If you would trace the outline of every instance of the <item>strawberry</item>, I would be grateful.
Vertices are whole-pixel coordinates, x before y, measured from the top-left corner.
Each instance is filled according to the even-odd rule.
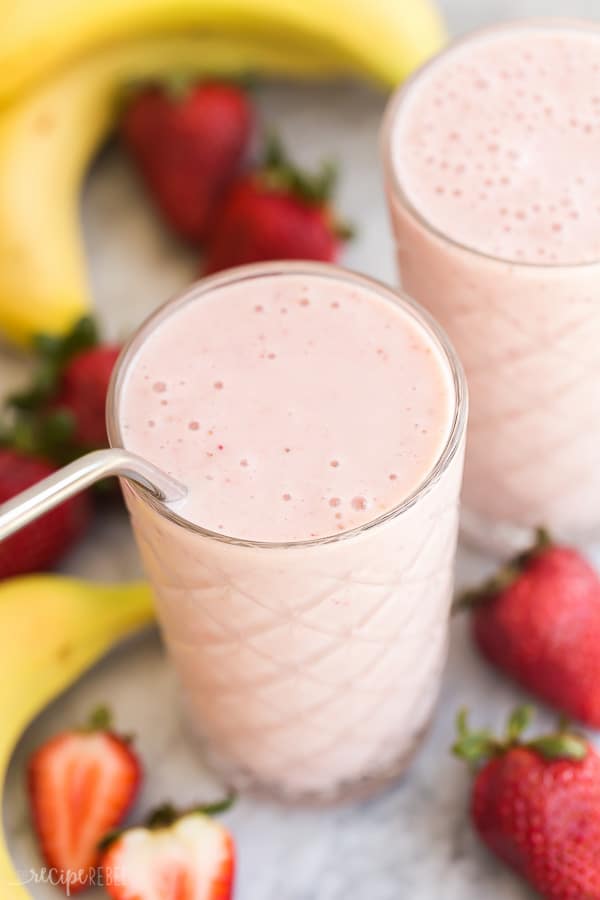
[[[335,178],[335,169],[326,163],[318,175],[311,177],[300,172],[289,164],[278,141],[271,139],[263,168],[239,178],[229,192],[208,242],[204,272],[209,273],[247,263],[283,259],[306,259],[331,262],[337,258],[342,242],[350,236],[350,229],[336,221],[330,207],[330,198]]]
[[[83,318],[76,324],[71,332],[63,337],[38,336],[35,343],[38,361],[32,384],[28,389],[9,397],[7,405],[13,414],[13,425],[3,433],[3,443],[24,451],[41,454],[62,464],[89,450],[105,447],[107,443],[105,420],[106,399],[111,375],[121,347],[115,344],[100,344],[94,322],[89,318]]]
[[[516,559],[480,588],[465,595],[462,603],[473,606],[472,629],[476,643],[484,656],[534,694],[570,716],[595,727],[600,727],[600,577],[576,549],[553,544],[541,531],[536,546]]]
[[[226,189],[237,173],[247,151],[253,124],[253,112],[246,93],[234,84],[203,83],[182,91],[181,85],[163,86],[150,86],[135,94],[125,109],[121,124],[121,133],[126,146],[166,220],[181,237],[196,242],[205,240],[212,225],[217,207]]]
[[[146,826],[127,830],[108,840],[108,848],[102,861],[106,891],[115,900],[228,900],[232,897],[235,863],[235,852],[232,837],[226,829],[212,820],[208,814],[224,810],[232,802],[228,800],[223,804],[199,808],[179,815],[168,805],[160,808],[152,814]]]
[[[88,728],[63,732],[42,745],[31,757],[28,768],[28,787],[34,823],[46,863],[58,873],[60,883],[68,894],[78,892],[94,881],[101,854],[99,844],[106,833],[120,823],[136,798],[140,784],[142,772],[140,762],[127,740],[108,730],[109,720],[106,710],[102,709],[95,713]]]
[[[49,568],[58,562],[64,554],[84,533],[89,519],[89,500],[87,494],[79,494],[62,503],[0,543],[0,579]],[[0,448],[0,504],[56,471],[54,467],[43,459],[23,454],[11,449]]]
[[[80,352],[68,361],[59,378],[58,395],[52,403],[52,409],[71,416],[73,421],[73,430],[72,439],[80,450],[100,448],[107,445],[107,438],[105,421],[107,393],[112,372],[121,349],[119,345],[101,345]]]
[[[600,900],[600,756],[587,741],[562,729],[553,734],[523,743],[521,737],[531,718],[532,710],[522,706],[510,718],[505,741],[496,740],[488,731],[469,733],[465,711],[458,716],[458,739],[453,749],[456,755],[465,759],[473,766],[482,766],[476,774],[472,792],[471,815],[474,826],[483,842],[502,860],[519,873],[548,900]]]

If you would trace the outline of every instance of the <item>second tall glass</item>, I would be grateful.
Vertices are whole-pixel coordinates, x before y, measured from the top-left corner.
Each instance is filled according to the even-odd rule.
[[[419,72],[390,102],[383,133],[383,151],[388,198],[403,288],[429,309],[449,333],[466,369],[471,405],[463,494],[465,532],[478,544],[503,554],[527,544],[534,526],[545,525],[557,536],[585,543],[600,533],[600,259],[597,236],[600,225],[600,189],[592,156],[600,151],[600,86],[594,95],[594,70],[600,49],[600,30],[589,22],[529,21],[484,30],[457,43]]]

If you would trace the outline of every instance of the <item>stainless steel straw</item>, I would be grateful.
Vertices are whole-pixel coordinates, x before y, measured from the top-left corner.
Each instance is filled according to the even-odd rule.
[[[143,487],[159,501],[172,502],[185,497],[186,489],[182,484],[143,458],[122,448],[112,448],[88,453],[22,492],[0,506],[0,541],[7,537],[68,498],[104,478],[117,475],[132,481]]]

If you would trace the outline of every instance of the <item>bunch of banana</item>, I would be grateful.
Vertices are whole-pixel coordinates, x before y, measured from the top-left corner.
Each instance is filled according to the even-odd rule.
[[[4,639],[0,691],[0,809],[6,771],[16,742],[26,726],[37,713],[97,660],[118,640],[132,633],[152,620],[152,603],[150,589],[143,583],[116,585],[93,584],[55,575],[36,575],[6,580],[0,584],[0,634]],[[19,882],[8,852],[4,835],[0,825],[0,896],[6,900],[26,900],[29,895]]]
[[[194,74],[270,73],[298,76],[320,76],[356,73],[391,87],[440,47],[444,31],[431,0],[85,0],[7,0],[2,5],[2,28],[0,32],[0,313],[0,331],[17,343],[27,344],[35,332],[63,333],[90,305],[78,214],[80,181],[91,158],[114,123],[120,89],[129,80],[185,71]]]

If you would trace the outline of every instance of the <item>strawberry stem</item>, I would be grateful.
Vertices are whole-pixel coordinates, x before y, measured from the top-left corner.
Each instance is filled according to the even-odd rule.
[[[105,705],[98,705],[92,712],[84,726],[83,730],[92,732],[97,731],[106,731],[110,729],[112,725],[112,714],[109,708]]]
[[[69,333],[62,337],[40,334],[34,338],[34,350],[38,358],[38,364],[31,387],[25,391],[15,393],[8,398],[8,405],[19,411],[30,411],[38,408],[50,397],[57,387],[61,372],[70,359],[82,351],[98,345],[98,331],[93,318],[88,316],[80,319]]]
[[[180,810],[170,803],[163,804],[152,811],[146,821],[146,827],[153,829],[168,827],[181,818],[187,815],[194,814],[200,814],[210,816],[225,812],[232,807],[236,799],[236,793],[230,792],[221,800],[212,803],[200,805],[195,805],[186,809]]]
[[[534,546],[534,550],[538,552],[552,546],[553,542],[549,531],[545,527],[541,526],[536,529],[536,541]]]
[[[561,733],[557,733],[538,738],[525,744],[526,747],[535,751],[548,760],[555,760],[564,759],[576,761],[582,761],[587,756],[587,746],[584,740],[576,735]]]
[[[507,745],[513,745],[517,744],[522,734],[529,726],[535,715],[535,709],[530,705],[521,705],[515,709],[510,716],[507,724],[506,741]]]
[[[70,333],[62,337],[39,335],[34,339],[34,346],[37,356],[37,363],[31,383],[27,389],[10,395],[5,404],[6,419],[0,425],[0,445],[10,447],[25,453],[41,455],[61,464],[68,462],[77,455],[77,448],[72,445],[75,429],[75,417],[67,410],[50,408],[53,400],[59,394],[62,372],[74,356],[98,344],[98,330],[92,317],[84,317],[77,322]]]
[[[475,769],[493,757],[502,755],[514,748],[521,747],[534,751],[549,761],[561,760],[581,761],[586,757],[588,750],[587,742],[579,735],[565,731],[561,725],[556,732],[525,742],[521,740],[523,733],[529,726],[535,714],[534,708],[526,704],[517,708],[509,717],[504,740],[499,740],[486,730],[473,732],[469,730],[467,710],[462,709],[458,713],[456,723],[458,737],[452,748],[453,754],[464,760]]]
[[[288,156],[280,139],[276,134],[271,133],[267,136],[263,167],[263,175],[268,185],[274,189],[287,190],[309,203],[317,205],[325,205],[330,199],[337,180],[337,165],[331,161],[324,161],[319,171],[312,175],[305,172],[293,164]]]
[[[235,803],[237,799],[236,793],[232,791],[221,800],[214,803],[196,807],[195,811],[210,816],[223,813],[229,810]]]
[[[468,711],[462,707],[457,716],[456,723],[458,738],[452,747],[452,754],[466,761],[470,767],[475,767],[484,760],[500,752],[502,746],[488,730],[474,732],[469,729],[468,720]]]
[[[300,169],[291,162],[278,135],[272,132],[267,135],[266,146],[260,178],[269,190],[288,192],[306,203],[320,207],[325,207],[329,204],[337,181],[338,167],[333,161],[324,161],[319,171],[313,174],[309,174]],[[355,236],[355,229],[352,224],[333,217],[332,228],[339,240],[346,241]]]
[[[152,829],[166,828],[173,824],[180,815],[173,805],[169,803],[165,803],[155,809],[151,812],[146,820],[145,824],[147,828]]]
[[[222,800],[207,804],[194,806],[187,809],[178,810],[172,803],[164,803],[153,810],[146,819],[144,827],[153,830],[166,829],[185,816],[195,814],[211,816],[225,812],[231,808],[237,799],[235,792],[229,792]],[[128,828],[124,829],[116,829],[106,834],[98,844],[98,849],[103,852],[120,837]]]
[[[508,564],[500,569],[495,575],[485,581],[476,588],[470,588],[460,593],[456,598],[453,605],[453,613],[471,609],[483,603],[488,602],[491,598],[512,585],[521,573],[521,569],[512,564]]]
[[[544,527],[537,527],[536,532],[536,537],[532,546],[512,559],[504,566],[499,569],[497,573],[477,587],[468,589],[458,594],[453,604],[452,612],[456,613],[465,610],[472,609],[483,603],[489,602],[497,595],[511,586],[534,558],[552,546],[553,542],[549,533]]]

